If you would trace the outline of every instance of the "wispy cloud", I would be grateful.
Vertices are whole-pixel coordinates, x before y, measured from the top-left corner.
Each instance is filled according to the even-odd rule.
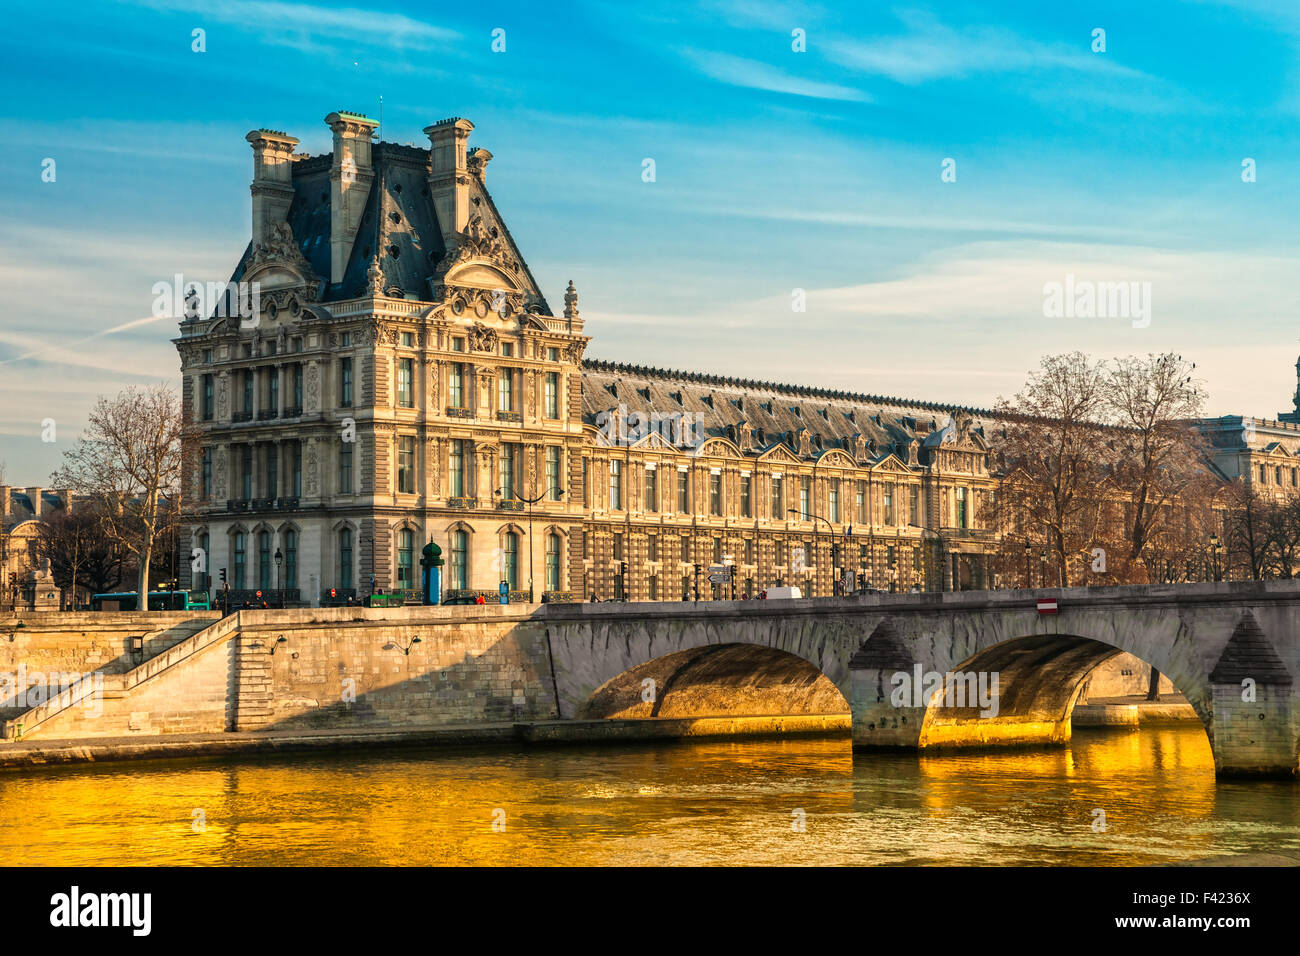
[[[713,79],[730,85],[811,98],[847,101],[867,102],[872,98],[860,90],[838,84],[822,82],[791,74],[759,61],[724,53],[687,48],[682,51],[683,57],[700,72]]]
[[[323,5],[283,2],[279,0],[139,0],[139,5],[162,11],[196,14],[196,27],[212,22],[223,23],[258,35],[261,42],[311,49],[319,39],[344,40],[357,44],[402,49],[445,49],[450,41],[460,39],[457,31],[387,10],[331,7]]]
[[[942,78],[964,77],[982,73],[999,73],[1058,69],[1136,78],[1145,74],[1117,63],[1110,55],[1091,54],[1085,34],[1077,45],[1050,44],[1028,38],[1006,29],[986,26],[951,27],[923,11],[904,11],[898,15],[908,32],[865,40],[832,38],[822,44],[829,59],[848,68],[911,85]]]

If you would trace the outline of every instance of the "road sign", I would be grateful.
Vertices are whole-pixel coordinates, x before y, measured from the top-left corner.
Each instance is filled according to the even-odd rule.
[[[1056,599],[1043,599],[1041,598],[1037,600],[1037,609],[1039,614],[1058,614],[1058,603]]]
[[[710,573],[729,573],[729,566],[723,565],[711,565],[708,569]]]
[[[724,573],[712,573],[708,576],[711,583],[717,583],[722,584],[731,582],[731,575]]]

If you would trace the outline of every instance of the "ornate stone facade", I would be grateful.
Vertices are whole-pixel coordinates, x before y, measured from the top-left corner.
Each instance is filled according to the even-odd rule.
[[[202,434],[188,499],[198,503],[189,541],[207,552],[216,587],[222,567],[233,590],[294,588],[303,603],[376,589],[419,588],[419,549],[434,539],[448,560],[443,588],[494,593],[503,579],[517,593],[565,599],[669,600],[737,596],[784,583],[826,595],[850,587],[985,587],[990,534],[979,527],[980,506],[993,488],[980,410],[587,361],[576,287],[569,281],[561,317],[554,316],[485,188],[488,152],[464,149],[472,123],[456,118],[429,126],[429,150],[370,141],[374,123],[358,114],[329,115],[335,153],[314,158],[291,153],[292,136],[254,131],[253,244],[231,279],[259,285],[259,314],[186,320],[176,341],[190,378],[188,416]],[[732,584],[710,584],[708,567],[734,565]]]

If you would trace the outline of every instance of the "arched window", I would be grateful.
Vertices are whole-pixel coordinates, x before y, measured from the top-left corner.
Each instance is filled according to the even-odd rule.
[[[353,587],[353,546],[352,529],[344,528],[339,531],[338,536],[339,572],[338,576],[339,587],[349,589]]]
[[[557,591],[561,589],[560,578],[560,551],[561,547],[560,536],[553,532],[547,535],[546,544],[545,571],[546,577],[546,589],[550,591]]]
[[[397,559],[399,588],[408,590],[413,589],[413,554],[414,536],[412,530],[403,528],[398,534],[398,552]]]
[[[518,571],[519,545],[519,535],[514,532],[507,532],[504,538],[503,578],[507,583],[508,590],[519,591]]]
[[[264,591],[269,590],[271,586],[271,534],[267,531],[261,531],[258,535],[258,587]]]
[[[462,530],[456,530],[451,533],[451,551],[449,569],[450,587],[455,590],[468,590],[468,534]]]
[[[246,537],[244,531],[237,531],[234,535],[233,548],[234,552],[233,587],[237,590],[242,590],[246,588]]]
[[[295,530],[287,530],[284,536],[284,587],[290,589],[297,588],[297,563],[298,535]]]

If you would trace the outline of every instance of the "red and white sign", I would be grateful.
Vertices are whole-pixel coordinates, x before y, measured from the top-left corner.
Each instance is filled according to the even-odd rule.
[[[1039,614],[1058,614],[1058,603],[1056,599],[1051,599],[1041,598],[1037,600],[1037,609]]]

